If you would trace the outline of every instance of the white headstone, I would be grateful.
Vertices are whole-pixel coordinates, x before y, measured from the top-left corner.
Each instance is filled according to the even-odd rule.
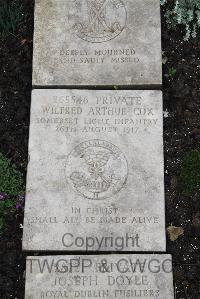
[[[165,251],[166,247],[165,236],[164,181],[163,160],[163,142],[162,93],[158,91],[133,91],[57,90],[34,90],[32,96],[30,127],[29,152],[30,158],[28,168],[23,244],[24,250],[70,250],[155,251]]]
[[[99,298],[115,299],[134,298],[149,299],[153,298],[168,299],[173,299],[173,284],[171,256],[166,254],[162,255],[141,254],[121,255],[111,255],[57,256],[51,256],[39,257],[35,256],[27,258],[26,279],[26,288],[25,299],[33,299],[66,298],[73,299],[77,298],[81,299],[86,298],[94,299]]]
[[[161,43],[160,0],[61,0],[36,0],[35,7],[35,20],[34,41],[33,64],[33,85],[38,86],[85,86],[89,85],[106,86],[120,85],[141,86],[161,86],[162,82]]]

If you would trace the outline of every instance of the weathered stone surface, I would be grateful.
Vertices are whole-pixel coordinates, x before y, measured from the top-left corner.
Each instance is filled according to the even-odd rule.
[[[119,255],[114,254],[110,255],[105,255],[63,256],[27,257],[26,282],[26,292],[25,299],[54,298],[68,298],[72,299],[77,298],[89,298],[93,299],[100,298],[116,299],[131,298],[148,298],[173,299],[173,287],[172,268],[171,255],[165,255],[142,254]]]
[[[27,190],[24,225],[23,248],[27,250],[81,250],[144,251],[165,251],[165,223],[163,166],[162,93],[158,91],[134,91],[54,90],[34,90],[32,97],[29,149],[30,160],[28,165]]]
[[[46,85],[74,86],[85,85],[109,86],[118,85],[133,85],[138,86],[161,85],[162,80],[161,63],[161,35],[160,12],[160,0],[61,0],[36,0],[35,15],[33,74],[33,85],[41,86]]]

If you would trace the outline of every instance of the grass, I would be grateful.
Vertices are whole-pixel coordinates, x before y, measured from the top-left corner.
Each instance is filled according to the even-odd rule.
[[[192,191],[196,191],[200,190],[200,151],[198,150],[192,150],[186,154],[183,160],[181,171],[181,174],[180,174],[183,184],[184,188],[183,190],[186,195],[190,195],[194,192]]]
[[[19,26],[23,19],[23,6],[24,5],[20,4],[19,0],[1,0],[0,3],[0,35],[2,36],[6,36],[9,34],[15,34]]]
[[[0,153],[0,230],[3,228],[4,224],[5,215],[10,209],[15,208],[20,194],[22,194],[24,191],[23,177],[21,173],[16,168],[13,164]]]
[[[17,196],[22,191],[23,187],[23,179],[22,175],[11,162],[7,159],[0,153],[0,192],[7,194],[9,196]]]

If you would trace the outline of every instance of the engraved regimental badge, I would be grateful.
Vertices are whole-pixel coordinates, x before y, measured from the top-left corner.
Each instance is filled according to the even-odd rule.
[[[122,0],[74,0],[72,7],[69,14],[69,20],[71,24],[72,29],[78,37],[86,41],[95,43],[99,43],[107,41],[112,39],[119,35],[124,29],[126,24],[126,18],[127,16],[125,6]]]
[[[67,180],[74,190],[80,194],[84,197],[95,200],[108,198],[120,191],[123,186],[126,182],[128,173],[128,168],[127,161],[124,155],[119,148],[109,142],[101,140],[91,140],[82,143],[75,147],[73,151],[69,154],[66,165],[66,172]]]

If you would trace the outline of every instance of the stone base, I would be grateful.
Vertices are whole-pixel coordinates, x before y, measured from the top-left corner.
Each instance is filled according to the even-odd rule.
[[[111,255],[82,255],[42,256],[37,256],[27,257],[26,282],[26,288],[25,299],[56,298],[88,298],[92,299],[101,298],[118,299],[129,298],[153,298],[170,299],[174,298],[172,268],[172,263],[171,256],[167,254],[113,254]]]

